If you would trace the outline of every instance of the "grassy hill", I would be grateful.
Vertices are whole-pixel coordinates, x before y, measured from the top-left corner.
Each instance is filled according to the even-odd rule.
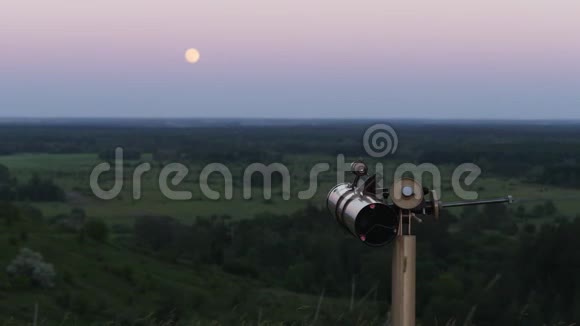
[[[124,245],[122,237],[115,237],[105,243],[100,243],[74,233],[64,232],[40,219],[26,214],[12,223],[4,223],[0,229],[0,325],[18,325],[29,324],[33,320],[35,305],[38,305],[38,320],[40,325],[101,325],[105,323],[135,325],[157,325],[175,319],[181,324],[210,324],[256,324],[259,320],[265,325],[283,321],[309,325],[316,317],[321,324],[337,323],[352,324],[356,319],[362,324],[380,323],[379,318],[384,320],[383,308],[387,305],[360,304],[349,314],[349,300],[323,298],[318,316],[316,312],[320,297],[298,294],[271,288],[258,282],[224,273],[219,268],[210,266],[193,266],[185,262],[174,262],[156,258]],[[54,287],[42,289],[31,285],[27,279],[11,279],[4,271],[9,262],[17,255],[20,248],[27,248],[41,253],[45,261],[54,265],[57,275]]]

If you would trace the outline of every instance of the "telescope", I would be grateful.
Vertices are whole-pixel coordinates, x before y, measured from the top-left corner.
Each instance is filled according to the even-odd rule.
[[[412,221],[422,222],[422,218],[429,217],[439,219],[442,209],[446,208],[490,204],[513,203],[513,196],[484,200],[445,202],[441,201],[436,191],[428,189],[412,178],[402,178],[394,181],[390,188],[377,188],[377,175],[368,176],[368,166],[363,161],[356,161],[351,164],[351,170],[355,179],[350,183],[341,183],[332,188],[327,197],[327,207],[338,224],[355,237],[367,245],[373,247],[379,247],[394,242],[392,268],[392,287],[391,326],[415,326],[415,289],[416,239],[412,232]]]
[[[440,200],[435,190],[430,190],[411,178],[403,178],[396,180],[389,189],[377,188],[377,175],[368,176],[368,168],[363,161],[352,162],[351,171],[355,177],[353,182],[339,184],[331,189],[327,197],[327,207],[338,224],[344,228],[351,234],[366,244],[375,247],[386,245],[393,241],[398,234],[410,234],[411,221],[422,222],[421,216],[430,216],[438,220],[442,209],[446,208],[489,204],[512,203],[514,199],[510,196],[495,199],[470,201],[444,202]]]

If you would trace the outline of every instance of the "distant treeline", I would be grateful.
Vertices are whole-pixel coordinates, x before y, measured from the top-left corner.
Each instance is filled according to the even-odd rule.
[[[98,153],[102,160],[114,159],[114,149],[119,146],[124,148],[126,159],[139,160],[144,153],[152,153],[154,161],[237,162],[260,162],[265,163],[280,162],[293,155],[311,155],[331,157],[341,153],[351,157],[367,157],[362,142],[364,131],[372,124],[356,122],[317,125],[313,126],[303,125],[252,126],[232,125],[184,128],[123,126],[106,125],[100,126],[78,126],[74,125],[54,126],[3,126],[0,130],[0,153],[5,155],[26,152],[59,153]],[[521,179],[531,182],[570,187],[580,187],[580,166],[577,159],[580,155],[580,128],[573,124],[559,124],[459,123],[398,122],[393,125],[398,134],[399,145],[396,153],[386,159],[416,163],[457,164],[468,162],[476,163],[483,168],[486,174]]]
[[[26,182],[21,184],[16,180],[18,179],[12,177],[8,168],[0,164],[0,201],[32,201],[36,202],[57,201],[65,201],[65,192],[49,179],[42,178],[35,174]]]

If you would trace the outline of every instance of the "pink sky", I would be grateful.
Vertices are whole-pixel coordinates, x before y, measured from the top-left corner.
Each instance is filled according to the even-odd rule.
[[[227,103],[198,95],[215,92],[243,93],[238,102],[248,106],[264,106],[249,115],[263,116],[269,106],[276,104],[276,97],[264,102],[247,100],[259,96],[265,87],[274,93],[287,94],[289,86],[296,95],[280,99],[304,105],[321,106],[337,104],[325,100],[334,92],[352,91],[354,98],[344,99],[346,103],[359,103],[358,97],[373,98],[370,108],[390,99],[381,97],[384,89],[395,87],[401,106],[411,100],[404,99],[405,94],[432,94],[434,87],[443,87],[439,106],[455,105],[454,93],[467,93],[483,99],[486,94],[502,94],[509,97],[511,88],[514,98],[505,104],[521,102],[518,96],[545,90],[541,101],[549,102],[551,96],[566,96],[563,106],[579,104],[574,92],[580,80],[580,1],[565,0],[489,1],[446,0],[432,1],[257,0],[137,1],[4,0],[0,6],[0,86],[11,88],[16,93],[35,88],[53,95],[44,100],[59,103],[64,107],[79,106],[81,99],[63,99],[72,86],[85,95],[111,93],[113,98],[122,97],[119,88],[127,87],[127,95],[138,82],[149,86],[161,96],[174,96],[176,91],[183,105],[194,101],[228,114]],[[198,48],[202,56],[198,65],[188,65],[183,62],[183,52],[190,47]],[[25,113],[34,102],[13,97],[0,105],[21,107]],[[133,100],[121,98],[118,105],[130,105]],[[320,99],[310,91],[320,86]],[[338,114],[351,112],[345,105]],[[60,115],[72,112],[65,108]],[[458,103],[469,103],[467,98]]]

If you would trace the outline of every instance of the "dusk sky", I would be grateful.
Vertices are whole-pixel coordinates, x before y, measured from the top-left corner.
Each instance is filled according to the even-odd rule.
[[[580,0],[487,0],[483,1],[447,0],[429,1],[393,0],[248,0],[142,1],[3,0],[0,7],[0,117],[155,117],[374,118],[525,118],[580,119]],[[188,48],[196,48],[202,54],[199,62],[190,65],[183,56]]]

